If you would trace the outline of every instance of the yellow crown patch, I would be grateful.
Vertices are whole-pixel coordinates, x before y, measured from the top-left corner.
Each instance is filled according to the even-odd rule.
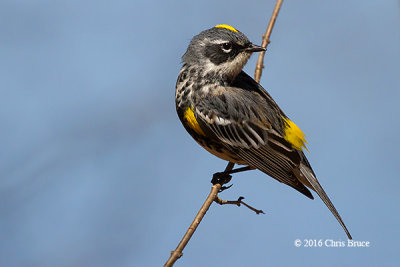
[[[216,25],[215,28],[224,28],[234,32],[238,32],[238,30],[237,30],[231,26],[226,24],[222,24],[220,25]]]

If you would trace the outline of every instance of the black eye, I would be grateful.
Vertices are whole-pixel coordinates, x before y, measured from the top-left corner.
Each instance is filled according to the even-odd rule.
[[[225,53],[229,53],[232,49],[232,44],[228,42],[229,43],[223,43],[222,45],[222,49]]]

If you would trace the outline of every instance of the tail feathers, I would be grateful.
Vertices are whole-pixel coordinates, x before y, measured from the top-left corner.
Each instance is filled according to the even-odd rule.
[[[302,180],[305,178],[304,184],[308,186],[312,189],[319,195],[322,200],[332,213],[343,228],[345,232],[351,241],[352,237],[344,223],[339,214],[327,195],[315,176],[310,168],[309,168],[303,164],[300,164],[300,173],[302,177],[298,179]]]

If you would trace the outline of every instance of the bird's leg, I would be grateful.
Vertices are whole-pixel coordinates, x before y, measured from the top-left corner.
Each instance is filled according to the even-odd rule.
[[[249,166],[244,166],[246,167],[242,167],[230,170],[231,171],[227,171],[228,174],[230,174],[242,172],[250,170],[252,170],[256,169]]]
[[[253,167],[247,166],[234,169],[233,170],[233,166],[229,168],[228,169],[229,163],[227,167],[225,170],[226,171],[214,173],[211,183],[215,185],[215,184],[219,184],[223,185],[229,182],[231,182],[230,181],[232,177],[230,174],[242,172],[254,169]],[[222,186],[220,190],[220,192],[221,192],[231,187],[232,185],[228,186]]]
[[[214,174],[213,178],[215,177],[219,177],[230,176],[230,174],[242,172],[250,170],[252,170],[256,169],[249,166],[244,166],[246,167],[235,168],[237,169],[226,170],[222,172],[218,172]]]

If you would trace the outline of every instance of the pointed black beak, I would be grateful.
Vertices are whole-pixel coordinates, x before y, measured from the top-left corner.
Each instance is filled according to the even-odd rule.
[[[255,52],[266,51],[266,49],[261,46],[255,45],[251,43],[248,47],[244,49],[247,52]]]

